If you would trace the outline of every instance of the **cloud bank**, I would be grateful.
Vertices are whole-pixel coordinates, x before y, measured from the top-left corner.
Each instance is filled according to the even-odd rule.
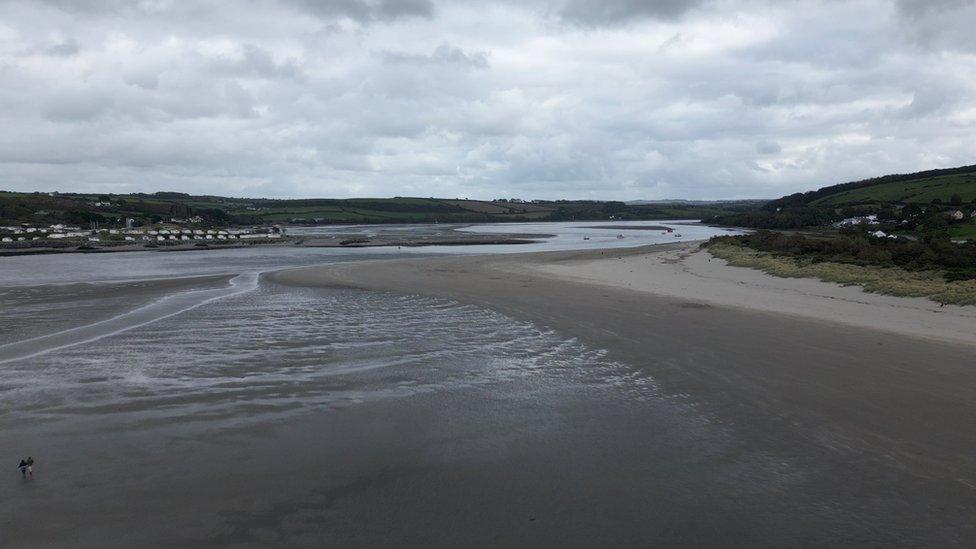
[[[976,4],[969,0],[736,1],[722,0],[481,2],[477,0],[417,0],[27,1],[0,0],[0,185],[1,189],[119,192],[168,190],[239,196],[411,196],[640,199],[772,197],[827,184],[882,174],[975,163],[976,153]]]

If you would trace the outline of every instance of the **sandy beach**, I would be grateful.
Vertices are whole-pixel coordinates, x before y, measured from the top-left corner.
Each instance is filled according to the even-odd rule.
[[[713,257],[695,243],[685,243],[666,250],[645,252],[631,250],[610,256],[621,258],[616,262],[584,256],[511,265],[511,272],[525,271],[543,273],[559,278],[665,296],[713,305],[776,313],[925,338],[976,344],[976,307],[944,306],[926,298],[908,298],[866,293],[856,286],[845,287],[812,279],[789,279],[770,276],[754,269],[728,266],[724,260]]]

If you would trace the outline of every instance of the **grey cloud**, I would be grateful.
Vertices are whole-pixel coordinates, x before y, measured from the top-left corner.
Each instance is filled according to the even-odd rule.
[[[49,100],[44,108],[44,116],[49,120],[57,122],[71,122],[88,121],[106,114],[113,107],[113,102],[110,97],[99,93],[73,94],[64,93],[55,95]]]
[[[900,111],[902,115],[912,118],[945,114],[952,111],[955,107],[971,98],[972,90],[967,88],[954,78],[944,77],[939,81],[931,81],[924,79],[916,84],[912,94],[912,101]]]
[[[159,75],[155,70],[142,68],[135,68],[137,69],[127,70],[123,73],[123,81],[127,84],[148,90],[154,90],[158,88],[159,82]]]
[[[488,53],[481,51],[468,53],[461,48],[442,43],[429,55],[422,55],[399,52],[386,51],[381,53],[381,57],[388,63],[401,63],[425,65],[430,64],[446,64],[464,67],[483,69],[488,67]]]
[[[433,3],[429,0],[291,0],[293,4],[301,9],[318,16],[327,18],[346,17],[362,22],[379,21],[390,21],[407,17],[433,18],[435,11]]]
[[[782,147],[775,142],[771,141],[764,141],[757,142],[756,146],[756,150],[759,154],[768,155],[774,155],[782,153]]]
[[[299,65],[293,58],[277,63],[268,52],[260,47],[253,44],[244,44],[242,48],[242,55],[240,59],[220,58],[211,61],[210,65],[213,70],[219,73],[270,79],[288,78],[297,79],[305,78]]]
[[[907,16],[916,17],[934,12],[943,12],[947,10],[952,10],[967,6],[973,5],[976,0],[895,0],[900,11]]]
[[[77,54],[80,50],[78,43],[73,40],[69,40],[48,47],[43,50],[45,54],[58,57],[68,57]]]
[[[561,5],[557,5],[555,9],[562,19],[568,22],[588,26],[615,25],[648,18],[671,19],[679,17],[691,10],[701,6],[705,0],[603,0],[599,1],[583,0],[565,0]]]
[[[973,31],[976,26],[976,0],[897,0],[897,7],[902,20],[902,25],[899,31],[914,41],[917,45],[926,49],[956,51],[976,51],[976,35]]]

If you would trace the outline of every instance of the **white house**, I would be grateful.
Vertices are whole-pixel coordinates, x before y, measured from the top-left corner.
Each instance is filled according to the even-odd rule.
[[[847,218],[840,221],[834,224],[837,227],[850,226],[863,224],[872,225],[878,224],[877,216],[873,214],[872,215]]]

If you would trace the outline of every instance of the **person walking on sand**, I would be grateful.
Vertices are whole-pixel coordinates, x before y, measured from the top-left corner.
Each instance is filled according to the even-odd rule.
[[[19,464],[18,468],[19,468],[22,474],[22,478],[26,478],[27,465],[26,461],[22,459]]]
[[[32,479],[33,477],[33,466],[34,462],[33,457],[29,456],[26,461],[27,467],[28,477]]]

